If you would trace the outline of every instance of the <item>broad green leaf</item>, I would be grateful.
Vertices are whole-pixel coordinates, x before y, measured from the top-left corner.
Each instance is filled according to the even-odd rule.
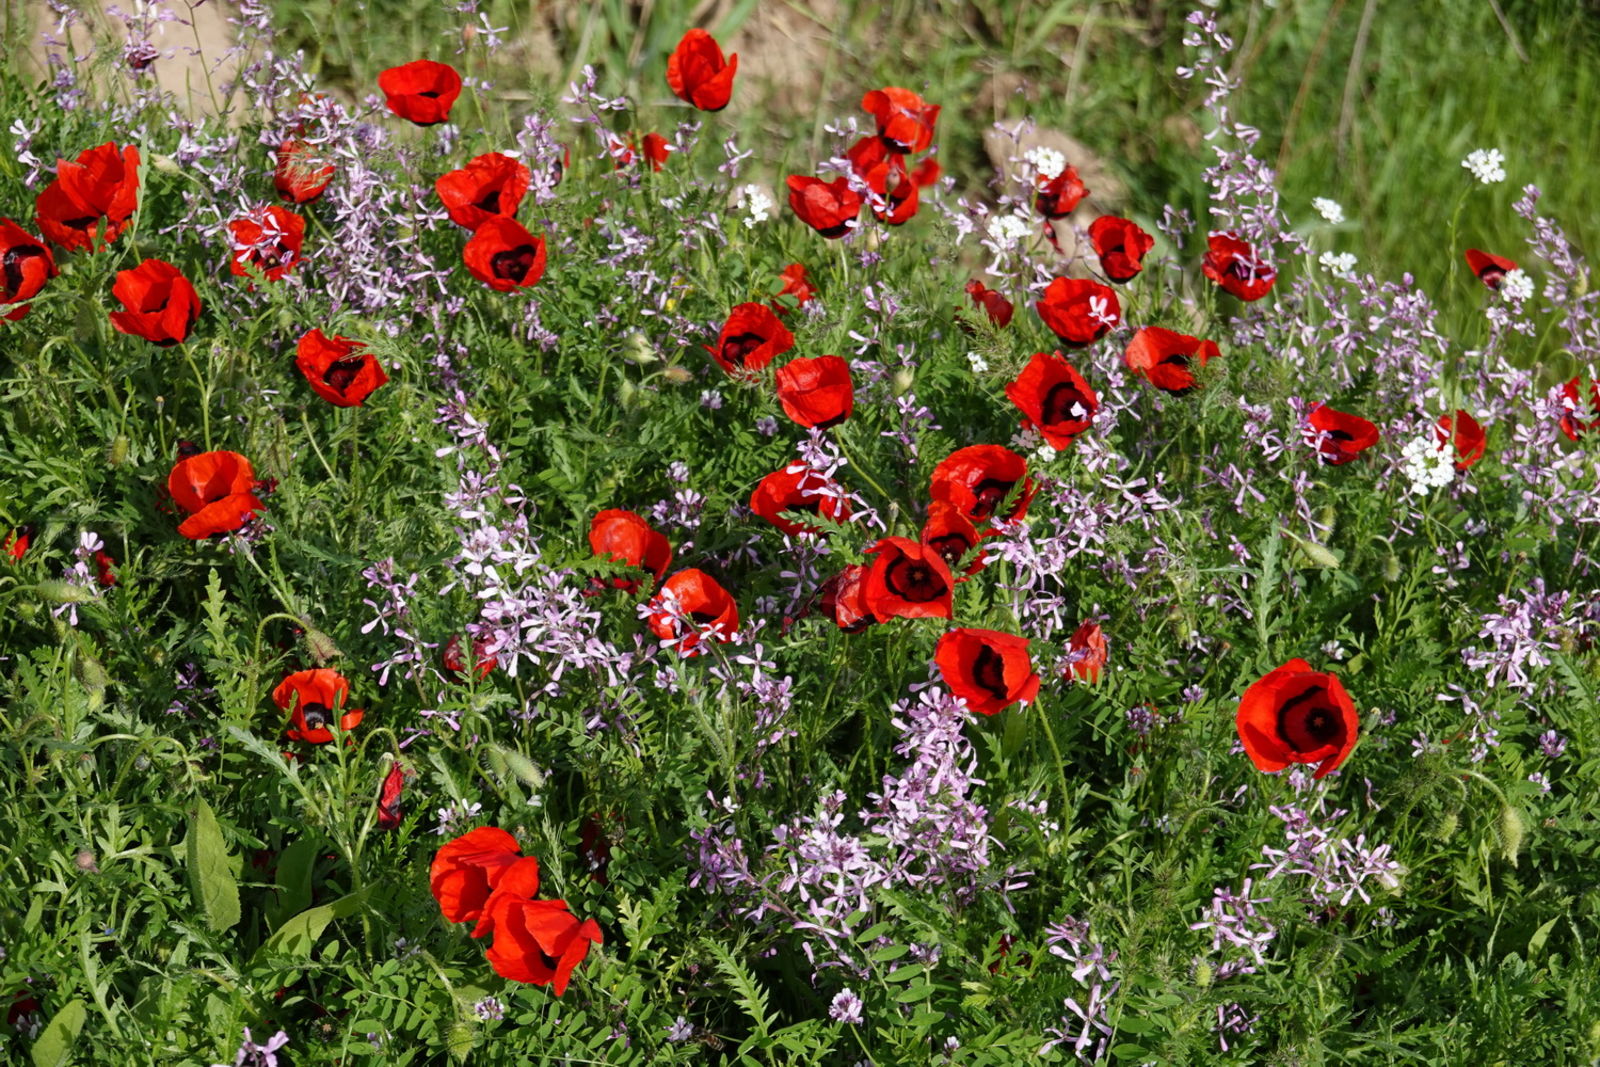
[[[33,1044],[31,1055],[33,1067],[65,1067],[70,1061],[70,1053],[87,1017],[87,1008],[81,1000],[72,1000],[62,1007],[43,1029]]]
[[[238,887],[230,864],[225,842],[213,811],[204,799],[199,799],[196,813],[191,820],[186,844],[187,866],[192,894],[210,929],[219,932],[230,928],[239,922],[241,915]]]
[[[301,959],[309,958],[311,951],[326,928],[334,919],[347,917],[358,911],[369,891],[365,889],[359,892],[347,895],[329,904],[310,908],[290,918],[258,949],[252,962],[274,956],[289,956]]]

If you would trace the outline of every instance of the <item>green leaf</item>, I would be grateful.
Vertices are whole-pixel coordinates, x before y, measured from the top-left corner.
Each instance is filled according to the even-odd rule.
[[[63,1067],[70,1062],[69,1055],[87,1017],[87,1008],[81,1000],[72,1000],[61,1008],[44,1028],[34,1042],[31,1052],[33,1067]]]
[[[204,799],[199,799],[197,811],[191,820],[186,843],[186,857],[191,890],[195,903],[205,917],[207,925],[212,931],[221,932],[237,924],[241,916],[239,894],[222,833],[211,808]]]
[[[1544,923],[1532,935],[1528,944],[1527,955],[1531,961],[1544,947],[1552,930],[1561,917],[1556,915]]]
[[[358,911],[369,890],[365,889],[359,892],[347,895],[329,904],[310,908],[288,919],[257,951],[251,965],[259,960],[274,956],[287,956],[299,959],[309,958],[311,951],[329,923],[335,919],[348,917]]]
[[[911,986],[897,994],[893,999],[898,1003],[912,1003],[926,999],[934,992],[934,987],[931,983],[924,981]]]
[[[267,916],[270,924],[275,930],[287,919],[305,910],[311,904],[311,887],[313,868],[320,842],[316,837],[308,836],[298,839],[284,848],[279,856],[276,871],[277,900]]]

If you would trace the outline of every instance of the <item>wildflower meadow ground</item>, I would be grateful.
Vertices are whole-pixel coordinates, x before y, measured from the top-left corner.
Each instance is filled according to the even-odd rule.
[[[7,12],[10,42],[43,57],[0,78],[0,1007],[0,1062],[263,1067],[320,1064],[1592,1064],[1600,1061],[1600,299],[1591,268],[1598,14],[1495,2],[1413,32],[1480,48],[1412,110],[1388,108],[1390,24],[1339,0],[1174,4],[850,4],[782,99],[786,6],[598,1],[585,13],[463,1],[421,8],[238,1],[221,10],[222,54],[206,55],[200,7],[173,0],[99,9],[46,0],[37,26]],[[1106,98],[1103,128],[1066,134],[1043,57],[1070,67],[1063,100]],[[1341,95],[1313,87],[1328,48],[1352,51]],[[1291,151],[1322,137],[1321,172]]]

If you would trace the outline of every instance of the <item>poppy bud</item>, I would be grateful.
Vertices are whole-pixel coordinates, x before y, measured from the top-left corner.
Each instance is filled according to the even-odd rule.
[[[1451,810],[1440,818],[1433,833],[1440,841],[1448,841],[1454,836],[1459,826],[1459,816],[1457,812]]]
[[[520,752],[501,746],[495,746],[490,750],[497,753],[503,760],[507,770],[528,786],[536,791],[544,788],[546,776],[535,764]]]
[[[663,372],[663,376],[671,383],[679,385],[690,383],[693,379],[693,373],[681,365],[668,366]]]
[[[640,331],[635,330],[628,335],[624,358],[638,365],[645,365],[658,362],[660,357],[647,337]]]
[[[77,869],[86,873],[99,873],[95,855],[91,850],[80,850],[74,856],[74,864]]]
[[[1397,582],[1401,576],[1401,566],[1396,554],[1390,553],[1385,558],[1383,565],[1383,579],[1389,583]]]
[[[1504,855],[1514,868],[1518,866],[1518,855],[1525,837],[1526,827],[1525,819],[1520,809],[1508,803],[1503,803],[1500,815],[1500,834]]]
[[[914,371],[909,367],[901,367],[893,374],[892,385],[895,396],[903,396],[909,393],[914,383]]]
[[[59,604],[84,603],[94,598],[87,587],[74,584],[61,580],[52,579],[39,582],[35,588],[42,598]]]
[[[313,660],[320,667],[325,666],[329,661],[342,655],[341,651],[327,634],[312,625],[308,617],[301,615],[300,619],[303,629],[303,636],[307,649]]]
[[[155,169],[165,174],[174,175],[183,173],[183,168],[172,156],[158,153],[153,155],[151,163]]]
[[[1337,513],[1333,505],[1326,505],[1319,510],[1318,517],[1318,524],[1326,529],[1326,536],[1331,536],[1336,524]]]
[[[114,437],[108,449],[107,456],[108,464],[115,467],[123,464],[127,458],[129,446],[129,438],[125,435],[119,434]]]
[[[1194,981],[1197,986],[1202,989],[1208,988],[1212,983],[1214,975],[1213,968],[1203,960],[1196,962]]]

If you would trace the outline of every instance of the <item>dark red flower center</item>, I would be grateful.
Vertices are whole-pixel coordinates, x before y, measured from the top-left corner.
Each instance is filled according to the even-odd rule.
[[[3,257],[3,264],[0,269],[3,274],[5,288],[4,293],[15,294],[19,292],[23,284],[23,273],[27,265],[32,259],[44,257],[46,253],[42,247],[35,245],[18,245],[6,250]]]
[[[419,91],[416,95],[430,99],[436,99],[442,95],[438,90],[430,90]]]
[[[998,699],[1005,700],[1007,693],[1004,676],[1004,658],[992,648],[985,646],[979,650],[974,662],[972,672],[973,680],[978,686]]]
[[[991,516],[1015,486],[1016,482],[991,477],[981,480],[973,491],[977,504],[974,510],[974,517],[982,519]],[[1046,423],[1063,421],[1049,416],[1051,400],[1046,398]]]
[[[1301,693],[1283,702],[1278,709],[1278,734],[1298,752],[1310,752],[1331,745],[1341,745],[1345,736],[1345,725],[1342,717],[1326,698],[1326,688],[1320,685],[1312,685]]]
[[[708,626],[717,623],[721,617],[721,613],[702,610],[696,610],[688,613],[690,619],[703,626]]]
[[[919,603],[938,599],[948,593],[948,587],[928,562],[902,556],[889,564],[885,572],[885,584],[892,593],[904,600]]]
[[[487,212],[496,214],[501,213],[500,189],[492,189],[474,205]]]
[[[1070,383],[1061,383],[1054,386],[1047,392],[1042,408],[1042,420],[1045,425],[1083,421],[1088,415],[1090,405],[1082,392]]]
[[[351,384],[364,365],[365,360],[359,357],[353,357],[337,360],[329,365],[323,376],[324,382],[342,394]]]
[[[747,333],[730,337],[723,342],[721,350],[723,359],[730,364],[742,367],[746,359],[767,342],[766,338],[754,333]]]
[[[81,217],[65,220],[61,224],[68,229],[87,231],[99,220],[100,216],[96,215]]]
[[[538,252],[532,244],[525,244],[512,249],[496,253],[491,258],[491,270],[495,277],[512,281],[520,284],[532,268]]]
[[[302,704],[301,711],[301,716],[308,730],[314,730],[326,727],[331,718],[330,710],[326,705],[319,703]]]
[[[931,539],[926,543],[931,547],[953,567],[962,557],[975,546],[959,533],[951,533]]]

